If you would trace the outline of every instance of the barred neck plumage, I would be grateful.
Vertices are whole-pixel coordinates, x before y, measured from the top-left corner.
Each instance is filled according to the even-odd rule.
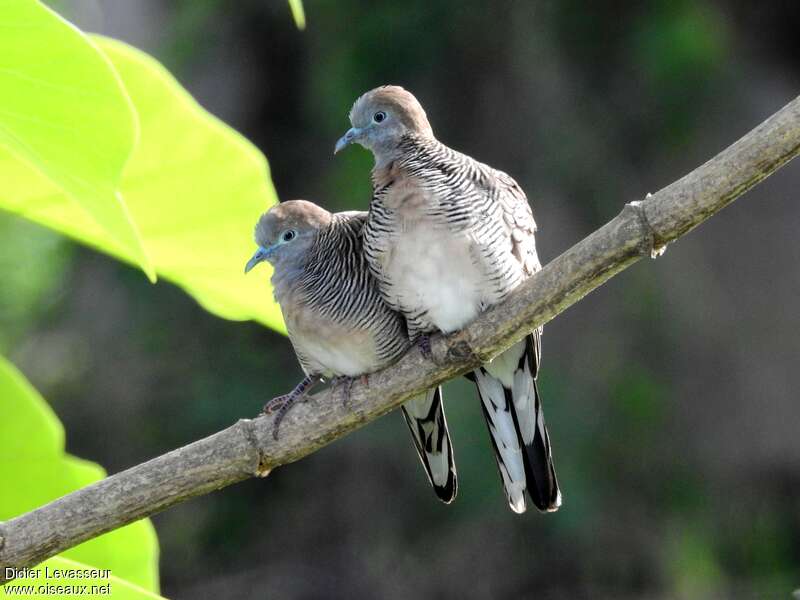
[[[336,311],[338,317],[342,318],[350,314],[358,303],[359,296],[369,295],[370,283],[367,279],[367,275],[361,251],[361,231],[364,220],[351,213],[335,214],[330,225],[320,232],[313,246],[309,252],[303,273],[298,283],[306,301],[309,306],[324,312]]]
[[[362,249],[362,230],[367,217],[367,212],[354,212],[336,213],[329,226],[321,231],[309,253],[303,272],[297,283],[302,302],[317,313],[319,317],[373,332],[377,341],[377,352],[382,360],[393,359],[403,352],[407,344],[404,335],[397,335],[398,326],[403,329],[401,317],[390,309],[382,300],[376,282],[370,273]]]
[[[410,169],[421,169],[425,166],[434,166],[444,177],[451,179],[455,177],[469,181],[471,185],[476,185],[489,187],[492,179],[501,173],[488,165],[477,160],[442,143],[435,139],[422,139],[408,140],[409,151],[405,154],[405,165]],[[452,179],[449,183],[453,183]]]
[[[373,169],[373,201],[370,208],[373,221],[380,221],[386,208],[382,204],[383,198],[397,179],[410,178],[421,183],[425,189],[428,203],[424,208],[427,215],[458,230],[473,224],[478,214],[499,214],[502,210],[494,194],[485,192],[491,187],[490,180],[505,175],[478,161],[445,145],[433,137],[406,133],[397,146],[398,158],[383,170]],[[495,237],[499,232],[493,227],[489,234]]]
[[[488,176],[497,173],[493,168],[447,146],[432,136],[407,133],[398,142],[394,159],[383,167],[376,165],[372,173],[375,192],[391,183],[397,174],[419,177],[434,184],[438,183],[450,185],[457,184],[464,180],[470,180],[472,184],[485,184]]]
[[[433,136],[425,136],[413,133],[407,133],[401,137],[397,147],[401,159],[405,159],[410,156],[424,152],[436,151],[440,147],[447,148]]]

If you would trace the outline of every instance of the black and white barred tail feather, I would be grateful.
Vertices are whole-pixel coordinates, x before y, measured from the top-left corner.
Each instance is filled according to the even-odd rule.
[[[425,394],[408,401],[402,407],[402,413],[411,432],[415,447],[431,484],[437,496],[445,503],[450,503],[455,499],[457,492],[457,478],[451,441],[443,408],[441,387],[436,387]]]
[[[536,383],[540,343],[538,330],[487,364],[473,372],[471,378],[476,382],[499,469],[510,507],[519,514],[526,511],[525,491],[540,511],[551,512],[557,510],[561,504],[561,496],[554,468],[549,438]]]

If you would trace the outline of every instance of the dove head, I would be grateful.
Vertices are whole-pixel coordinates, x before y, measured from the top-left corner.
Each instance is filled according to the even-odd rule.
[[[313,245],[320,231],[330,224],[332,217],[331,213],[311,202],[303,200],[292,200],[277,204],[261,216],[255,228],[255,241],[259,247],[245,267],[245,274],[265,260],[271,263],[275,269],[276,276],[286,273],[302,271],[309,251]]]
[[[350,112],[351,129],[336,143],[335,153],[352,143],[357,143],[372,151],[378,164],[387,163],[392,159],[397,150],[400,140],[407,134],[429,137],[433,137],[433,133],[424,110],[413,94],[398,86],[381,86],[365,93],[356,100]]]

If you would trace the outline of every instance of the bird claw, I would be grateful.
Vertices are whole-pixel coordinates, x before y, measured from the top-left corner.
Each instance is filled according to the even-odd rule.
[[[369,384],[369,374],[363,374],[360,376],[353,377],[345,376],[338,376],[332,379],[331,382],[332,386],[341,386],[342,406],[349,407],[353,384],[358,380],[365,386]]]
[[[345,408],[349,405],[352,387],[355,378],[345,376],[341,376],[336,378],[336,383],[337,387],[340,383],[342,404]]]
[[[291,394],[285,394],[274,398],[265,404],[262,410],[262,414],[267,415],[275,414],[273,422],[273,439],[277,441],[279,432],[280,425],[288,412],[298,401],[305,401],[305,394],[294,396]]]
[[[421,334],[417,339],[417,343],[423,356],[427,360],[432,360],[432,355],[431,340],[430,335],[426,334]]]
[[[308,392],[320,379],[319,375],[307,375],[300,383],[299,382],[291,392],[274,398],[270,401],[266,403],[262,410],[262,414],[268,415],[276,412],[273,427],[273,438],[277,440],[280,423],[291,408],[298,400],[302,401],[306,401]]]
[[[261,414],[265,415],[269,415],[278,410],[284,405],[288,398],[290,394],[285,394],[274,398],[267,402],[262,409]]]

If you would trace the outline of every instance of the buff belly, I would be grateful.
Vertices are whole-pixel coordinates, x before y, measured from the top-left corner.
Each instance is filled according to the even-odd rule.
[[[426,313],[422,320],[427,326],[446,332],[456,331],[474,319],[480,313],[483,298],[482,287],[484,276],[482,269],[475,261],[471,241],[467,234],[454,234],[441,230],[422,221],[404,224],[403,235],[397,237],[383,258],[383,268],[397,295],[396,301],[404,313],[411,315]]]

